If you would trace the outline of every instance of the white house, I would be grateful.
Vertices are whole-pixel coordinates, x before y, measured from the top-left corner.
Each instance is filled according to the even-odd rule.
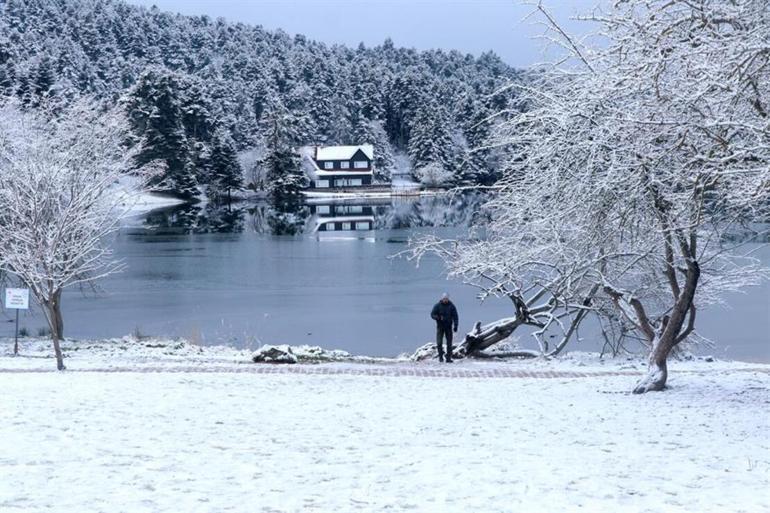
[[[371,144],[357,145],[316,147],[304,147],[301,151],[303,159],[303,167],[310,180],[310,188],[317,189],[352,188],[372,185],[374,150]]]

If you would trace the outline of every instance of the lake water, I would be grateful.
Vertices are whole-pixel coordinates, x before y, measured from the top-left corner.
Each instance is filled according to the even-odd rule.
[[[119,232],[115,244],[116,255],[124,260],[127,270],[102,282],[100,294],[67,291],[64,301],[65,333],[70,337],[118,337],[134,332],[156,336],[182,336],[202,344],[224,344],[253,348],[265,343],[310,344],[342,349],[358,354],[391,356],[410,351],[433,338],[433,324],[428,313],[442,292],[449,292],[460,311],[461,332],[468,331],[476,320],[487,322],[513,314],[508,300],[492,300],[479,304],[474,288],[445,279],[442,265],[436,258],[425,258],[419,268],[405,259],[392,256],[407,249],[406,240],[419,233],[437,233],[446,237],[465,234],[478,209],[476,199],[456,196],[385,200],[372,203],[313,204],[282,213],[264,205],[241,206],[227,210],[210,207],[187,207],[158,211],[134,220]],[[719,357],[770,362],[770,283],[727,298],[731,308],[713,308],[700,313],[699,331],[718,344],[705,352]],[[39,314],[31,310],[19,323],[34,334],[45,324]],[[585,341],[570,343],[573,350],[600,350],[599,337],[584,334]],[[0,335],[13,336],[12,315],[5,311]],[[770,245],[762,246],[757,255],[770,266]],[[522,346],[536,347],[529,336],[521,336]]]

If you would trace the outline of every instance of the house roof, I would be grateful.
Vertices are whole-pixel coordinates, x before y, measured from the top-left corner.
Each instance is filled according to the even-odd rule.
[[[373,146],[370,144],[363,144],[365,145],[334,146],[318,147],[317,150],[316,160],[350,160],[359,149],[364,153],[369,160],[373,160]]]
[[[312,155],[312,147],[304,147],[299,150],[303,157],[301,161],[302,170],[313,180],[332,176],[339,176],[343,175],[347,177],[355,177],[372,176],[373,174],[372,170],[363,171],[349,170],[325,171],[320,169],[317,164]]]

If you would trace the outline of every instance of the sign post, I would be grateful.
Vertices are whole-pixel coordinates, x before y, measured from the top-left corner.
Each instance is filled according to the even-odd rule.
[[[15,324],[14,356],[18,354],[19,309],[29,309],[29,289],[23,288],[5,288],[5,307],[9,309],[16,309]]]

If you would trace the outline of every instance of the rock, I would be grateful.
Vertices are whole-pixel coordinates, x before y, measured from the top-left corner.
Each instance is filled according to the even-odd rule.
[[[328,350],[318,346],[301,345],[299,346],[293,346],[290,348],[293,354],[302,362],[322,362],[347,360],[351,359],[350,353],[340,350]]]
[[[264,345],[255,351],[252,355],[252,361],[256,363],[272,363],[293,364],[298,362],[298,358],[293,352],[290,346],[286,345],[272,346],[274,345]]]
[[[413,353],[408,358],[413,361],[438,360],[438,351],[435,343],[430,342],[421,346]],[[466,355],[464,346],[453,346],[452,357],[454,359],[463,359]]]
[[[437,359],[438,355],[437,348],[435,343],[427,343],[417,349],[409,358],[413,361],[422,361],[432,359]]]

